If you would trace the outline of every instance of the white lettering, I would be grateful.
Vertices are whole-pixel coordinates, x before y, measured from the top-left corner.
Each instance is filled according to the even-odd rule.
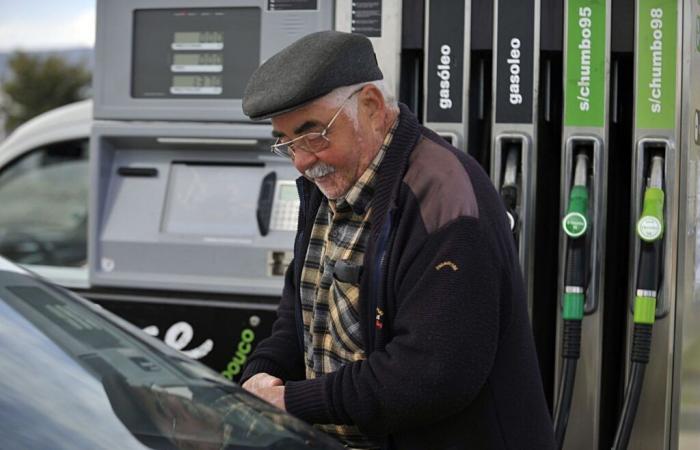
[[[440,88],[439,93],[439,107],[444,110],[452,108],[452,103],[450,90],[451,62],[451,46],[444,44],[440,48],[441,55],[440,58],[440,63],[437,67],[437,75],[440,80],[439,84]]]
[[[581,7],[579,10],[579,19],[578,23],[581,37],[578,47],[580,51],[579,77],[577,84],[579,91],[577,97],[579,104],[579,110],[585,112],[590,110],[591,54],[591,31],[592,21],[590,18],[592,15],[592,9],[589,7]]]
[[[163,340],[169,346],[180,351],[187,356],[193,359],[200,359],[210,353],[213,348],[214,344],[211,339],[206,339],[201,345],[189,350],[183,350],[186,346],[190,344],[194,336],[194,331],[191,325],[183,320],[170,326],[166,332]],[[152,336],[158,337],[159,331],[158,326],[152,325],[144,328],[143,331]]]
[[[520,92],[520,86],[521,78],[519,75],[521,70],[520,65],[521,50],[520,52],[521,43],[518,38],[512,38],[510,42],[511,49],[509,53],[509,58],[505,61],[509,66],[510,77],[509,78],[509,102],[513,105],[518,105],[522,103],[522,96]]]
[[[661,99],[662,94],[663,58],[663,8],[652,8],[650,11],[650,24],[652,31],[652,36],[653,40],[649,48],[651,51],[651,80],[648,85],[650,92],[650,96],[648,100],[650,103],[650,109],[652,113],[661,113],[662,109]]]

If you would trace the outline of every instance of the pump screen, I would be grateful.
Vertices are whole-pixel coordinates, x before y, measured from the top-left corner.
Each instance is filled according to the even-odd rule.
[[[132,98],[203,98],[240,99],[249,78],[260,63],[260,44],[261,12],[258,7],[241,8],[210,8],[138,10],[134,14],[134,36],[132,64]]]
[[[257,196],[250,193],[258,189],[265,174],[263,168],[243,166],[216,166],[181,163],[174,163],[171,168],[162,226],[162,232],[207,238],[218,237],[251,239],[259,235],[256,216]]]
[[[213,72],[218,73],[222,72],[223,68],[223,56],[219,53],[177,53],[173,55],[173,63],[171,67],[171,72],[200,73],[209,73]]]
[[[171,46],[173,50],[223,50],[223,32],[211,31],[204,31],[202,32],[175,32],[173,42]]]
[[[187,76],[174,76],[171,89],[171,93],[176,94],[189,94],[212,95],[218,95],[222,93],[221,76],[203,75],[189,75]]]

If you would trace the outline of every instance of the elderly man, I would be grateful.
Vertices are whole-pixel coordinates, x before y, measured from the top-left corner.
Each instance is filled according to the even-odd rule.
[[[288,157],[303,176],[297,181],[301,203],[293,263],[289,267],[273,333],[256,347],[243,375],[243,387],[275,405],[319,427],[353,448],[438,449],[549,449],[555,444],[539,375],[517,258],[503,207],[487,176],[476,162],[418,123],[416,117],[388,94],[370,42],[364,36],[328,31],[306,36],[266,61],[251,77],[243,101],[244,112],[254,119],[271,118],[276,142],[271,148],[276,154]]]

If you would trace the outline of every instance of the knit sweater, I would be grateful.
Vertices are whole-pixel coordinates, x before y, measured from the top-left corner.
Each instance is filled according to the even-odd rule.
[[[342,366],[338,371],[313,379],[305,380],[299,290],[299,282],[315,214],[323,197],[318,188],[303,177],[297,181],[301,201],[298,230],[294,248],[294,260],[286,273],[284,289],[272,335],[258,344],[244,372],[242,382],[261,371],[285,380],[285,405],[289,412],[311,423],[356,424],[363,433],[383,441],[386,449],[554,449],[552,425],[546,406],[528,317],[520,267],[502,203],[487,175],[473,158],[459,151],[421,125],[405,105],[400,105],[399,125],[379,171],[370,222],[372,226],[360,284],[363,341],[367,359]]]

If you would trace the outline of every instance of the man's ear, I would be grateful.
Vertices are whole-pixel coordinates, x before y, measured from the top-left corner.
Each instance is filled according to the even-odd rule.
[[[370,84],[365,86],[359,94],[359,101],[365,112],[365,117],[368,118],[373,130],[377,131],[381,131],[384,125],[386,110],[386,105],[383,94],[381,92],[375,85]]]

